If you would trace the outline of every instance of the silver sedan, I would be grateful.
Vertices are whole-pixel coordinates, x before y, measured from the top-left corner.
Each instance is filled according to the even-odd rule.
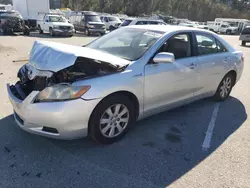
[[[31,133],[53,138],[64,139],[74,139],[89,136],[99,143],[110,144],[122,138],[128,131],[135,121],[172,108],[187,104],[206,97],[212,97],[220,102],[227,99],[232,89],[240,78],[243,70],[244,58],[243,54],[233,48],[224,40],[217,35],[208,31],[184,27],[157,25],[149,26],[131,26],[118,29],[98,39],[83,47],[73,46],[50,42],[35,42],[31,52],[29,62],[20,69],[18,73],[19,81],[13,85],[7,84],[9,97],[14,109],[14,116],[17,123],[22,129]]]

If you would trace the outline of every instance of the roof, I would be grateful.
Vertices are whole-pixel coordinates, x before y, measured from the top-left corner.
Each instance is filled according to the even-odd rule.
[[[167,33],[171,32],[180,31],[200,31],[208,33],[214,33],[212,32],[207,30],[201,29],[190,27],[180,26],[164,25],[130,25],[132,26],[128,26],[126,27],[134,28],[143,29],[159,31]]]

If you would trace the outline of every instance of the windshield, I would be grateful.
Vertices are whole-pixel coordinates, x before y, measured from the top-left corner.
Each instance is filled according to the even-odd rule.
[[[49,16],[49,22],[66,22],[66,19],[64,17],[56,16]]]
[[[101,20],[99,16],[95,15],[88,15],[87,17],[86,15],[86,20],[89,22],[101,22]]]
[[[121,26],[125,26],[129,25],[132,21],[133,20],[125,20],[121,25]]]
[[[120,21],[118,17],[108,17],[108,20],[111,21]]]
[[[245,28],[242,32],[241,34],[245,34],[250,35],[250,26],[249,28]]]
[[[88,45],[86,47],[94,49],[110,54],[129,60],[133,61],[139,59],[157,40],[163,36],[164,32],[155,31],[142,29],[128,28],[124,27],[116,30],[94,41]]]

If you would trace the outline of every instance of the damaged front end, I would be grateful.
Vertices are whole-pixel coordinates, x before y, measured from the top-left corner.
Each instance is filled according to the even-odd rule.
[[[85,92],[90,88],[86,86],[77,90],[79,88],[70,88],[72,83],[76,82],[80,80],[89,79],[99,77],[116,73],[124,70],[126,64],[120,64],[108,63],[104,61],[106,57],[93,58],[95,55],[98,56],[94,50],[90,49],[85,49],[81,47],[77,47],[78,52],[76,55],[76,49],[67,50],[65,53],[61,48],[55,47],[59,44],[50,45],[46,43],[40,42],[36,42],[33,47],[30,57],[30,62],[25,65],[21,67],[17,75],[20,80],[14,85],[10,86],[12,94],[20,100],[24,100],[32,91],[40,91],[39,95],[47,95],[50,91],[50,95],[56,95],[57,90],[61,92],[63,90],[65,95],[68,95],[73,92],[73,96],[79,97],[85,90]],[[85,51],[87,57],[79,56],[79,51]],[[117,60],[114,58],[110,60],[111,62]],[[61,98],[66,100],[67,96]],[[104,54],[99,54],[101,57]],[[37,97],[39,101],[39,96]]]

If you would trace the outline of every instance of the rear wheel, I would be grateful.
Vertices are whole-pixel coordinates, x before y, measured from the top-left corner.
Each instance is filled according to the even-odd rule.
[[[230,73],[228,73],[222,80],[218,87],[215,95],[214,96],[215,100],[219,101],[223,101],[227,99],[229,96],[235,83],[236,78],[235,78],[234,74]]]
[[[244,46],[246,45],[246,42],[244,41],[242,41],[241,45]]]
[[[123,137],[127,132],[132,123],[135,121],[135,110],[131,101],[125,96],[116,95],[105,99],[97,106],[92,115],[91,118],[89,126],[92,139],[99,143],[104,144],[110,144],[115,142]]]

